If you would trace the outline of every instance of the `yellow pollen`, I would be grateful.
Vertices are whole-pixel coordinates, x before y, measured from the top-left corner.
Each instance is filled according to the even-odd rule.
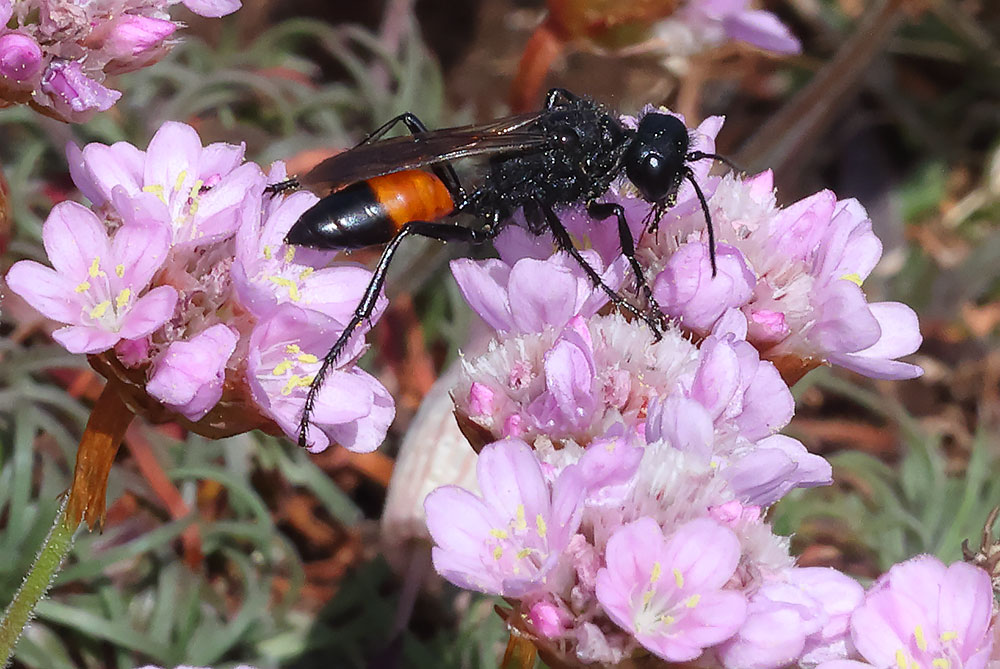
[[[506,531],[502,529],[497,529],[495,528],[490,530],[490,534],[495,538],[503,540],[503,539],[507,539],[509,535]]]
[[[289,297],[294,303],[301,300],[298,290],[297,284],[290,280],[283,277],[273,276],[269,279],[275,284],[282,287],[287,288]]]
[[[100,276],[101,272],[99,266],[100,257],[95,257],[92,262],[90,266],[88,271],[90,276],[93,278]]]
[[[285,352],[292,355],[295,355],[301,352],[300,347],[296,344],[288,344],[285,348]]]
[[[300,376],[292,374],[289,378],[284,387],[282,388],[281,393],[282,395],[287,396],[291,394],[296,387],[299,387],[301,378],[300,380]]]
[[[685,605],[688,608],[695,608],[700,601],[700,594],[694,594],[686,600]]]
[[[295,247],[291,246],[287,246],[284,254],[284,258],[285,262],[290,262],[294,259],[295,253]]]
[[[127,305],[130,298],[131,292],[130,288],[125,288],[120,291],[116,297],[116,304],[117,308],[121,309]]]
[[[263,255],[265,259],[270,260],[272,257],[272,251],[269,245],[265,245],[263,248]]]
[[[537,533],[540,538],[545,538],[547,531],[547,526],[543,517],[541,514],[536,514],[536,527]]]
[[[180,191],[183,185],[187,175],[186,170],[182,170],[177,176],[174,187],[174,191]]]
[[[198,210],[200,206],[200,202],[197,200],[193,201],[189,207],[189,216],[194,216]]]
[[[315,378],[315,375],[310,375],[302,378],[300,382],[300,386],[306,387],[311,386]]]
[[[516,511],[516,516],[514,524],[515,529],[519,531],[524,531],[527,527],[525,512],[524,504],[518,504]]]
[[[498,546],[494,548],[493,552],[493,556],[495,560],[499,561],[503,555],[503,551],[501,547]]]
[[[905,653],[903,649],[897,649],[895,656],[896,664],[899,669],[907,669],[908,665]]]
[[[685,583],[683,575],[678,569],[674,568],[673,573],[676,585],[679,588],[683,588]]]
[[[189,198],[193,200],[201,196],[200,195],[201,188],[205,181],[199,179],[194,182],[192,187],[189,192]]]
[[[522,560],[528,557],[532,553],[532,549],[528,548],[524,548],[516,554],[517,558]]]
[[[144,186],[142,190],[153,194],[165,204],[167,203],[164,193],[164,189],[162,185],[156,184],[152,184],[150,185]]]
[[[91,285],[89,281],[83,281],[75,287],[75,292],[80,293],[84,292],[90,289]]]
[[[283,375],[287,372],[293,367],[292,362],[288,360],[284,360],[277,365],[275,367],[272,371],[272,376],[279,376]]]
[[[316,269],[309,267],[300,272],[299,277],[300,280],[304,280],[308,278]]]
[[[914,629],[914,635],[917,646],[921,651],[927,651],[927,642],[923,631],[922,626],[918,625]]]
[[[932,661],[932,666],[938,669],[950,669],[950,661],[945,658],[937,658]]]
[[[666,625],[672,625],[675,621],[675,617],[665,614],[660,616],[659,620]]]
[[[93,318],[101,318],[105,314],[107,310],[111,305],[110,299],[105,301],[101,302],[94,306],[88,314]]]
[[[859,274],[855,273],[849,273],[842,276],[841,279],[849,281],[854,283],[860,287],[862,285],[863,281]]]
[[[959,635],[956,631],[944,631],[940,636],[941,642],[948,642],[957,639]]]
[[[653,566],[649,580],[651,584],[655,584],[661,578],[662,574],[662,567],[660,562],[656,561]]]
[[[652,599],[654,592],[653,590],[646,590],[643,595],[642,601],[642,605],[644,609],[648,607]]]
[[[123,277],[125,272],[125,268],[124,264],[118,264],[115,268],[115,272],[117,277],[121,278]]]
[[[300,363],[307,364],[314,364],[319,361],[318,357],[312,354],[302,354],[297,357],[297,359]]]

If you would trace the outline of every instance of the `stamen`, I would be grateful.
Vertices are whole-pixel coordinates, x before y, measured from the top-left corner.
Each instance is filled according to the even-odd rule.
[[[516,511],[516,515],[515,519],[514,526],[516,530],[521,531],[525,530],[527,526],[525,514],[525,509],[523,504],[518,504]]]
[[[694,594],[686,600],[685,605],[688,608],[695,608],[700,601],[700,594]]]
[[[319,361],[318,357],[312,354],[302,354],[297,357],[297,359],[300,363],[307,364],[314,364]]]
[[[180,191],[184,183],[187,174],[186,170],[182,170],[177,176],[174,187],[173,191]]]
[[[521,550],[516,554],[518,559],[522,560],[528,557],[532,552],[532,548],[525,548]]]
[[[164,193],[164,189],[162,185],[158,184],[152,184],[143,187],[142,190],[153,194],[165,204],[167,203]]]
[[[300,386],[300,382],[301,380],[299,376],[292,374],[289,378],[284,387],[282,388],[281,393],[282,395],[287,396],[291,394],[294,390],[296,388]]]
[[[82,293],[90,289],[91,285],[89,281],[83,281],[75,287],[75,293]]]
[[[502,540],[507,539],[509,536],[505,530],[495,528],[490,530],[490,534],[495,538]]]
[[[903,649],[897,649],[895,656],[896,664],[899,669],[908,669],[908,665],[905,653]]]
[[[662,566],[660,562],[656,561],[653,566],[649,580],[651,584],[655,584],[661,578],[662,574]]]
[[[678,568],[674,568],[673,573],[676,585],[679,588],[683,588],[685,581],[683,575]]]
[[[547,526],[545,520],[541,514],[536,514],[536,530],[540,538],[545,538],[547,531]]]
[[[294,258],[296,250],[294,246],[286,246],[284,257],[285,262],[291,263]]]
[[[125,272],[125,268],[124,264],[118,264],[115,268],[115,272],[117,277],[121,278],[123,277]]]
[[[293,366],[292,362],[286,359],[276,365],[272,371],[272,376],[281,376],[290,370]]]
[[[940,640],[943,642],[948,642],[957,639],[959,635],[956,631],[944,631],[940,636]]]
[[[118,309],[125,307],[128,303],[132,291],[128,288],[123,288],[118,294],[116,298],[116,305]]]
[[[296,344],[288,344],[285,348],[285,352],[292,355],[295,355],[301,352],[300,347]]]
[[[90,276],[93,278],[103,275],[99,267],[99,263],[100,261],[99,257],[94,257],[88,271]]]
[[[93,307],[89,313],[90,317],[97,319],[101,318],[107,311],[111,304],[111,300],[106,300],[99,303]]]
[[[315,269],[311,267],[307,267],[307,268],[301,271],[299,275],[299,280],[304,280],[308,278],[313,272],[314,274]]]
[[[863,280],[858,273],[848,273],[839,278],[852,282],[860,287],[862,286]]]
[[[277,276],[271,276],[270,279],[273,283],[287,289],[289,297],[292,301],[297,302],[301,299],[296,283],[283,277]]]
[[[927,651],[927,642],[923,631],[922,626],[918,625],[914,629],[914,635],[917,646],[921,651]]]
[[[270,246],[266,244],[263,248],[263,255],[266,260],[270,260],[272,257],[272,251]]]
[[[503,555],[503,552],[502,547],[498,546],[494,548],[493,552],[493,556],[495,560],[499,561]]]
[[[941,657],[933,660],[931,665],[937,669],[950,669],[950,661],[945,658]]]

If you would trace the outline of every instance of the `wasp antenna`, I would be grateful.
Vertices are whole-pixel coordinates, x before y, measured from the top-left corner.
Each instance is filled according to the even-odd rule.
[[[710,153],[699,151],[692,151],[687,154],[686,159],[688,161],[693,161],[705,159],[710,159],[719,161],[730,167],[733,171],[740,172],[745,172],[745,170],[728,158],[722,155],[714,153]]]
[[[692,171],[689,168],[685,170],[685,178],[690,182],[693,187],[701,205],[706,220],[706,224],[709,240],[709,252],[713,279],[717,274],[716,245],[715,234],[709,208],[704,193],[695,179]]]
[[[297,176],[294,175],[286,179],[266,186],[264,192],[273,196],[290,191],[298,190],[302,186]]]

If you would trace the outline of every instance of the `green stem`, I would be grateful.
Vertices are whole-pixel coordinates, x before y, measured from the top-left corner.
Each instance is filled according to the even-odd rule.
[[[22,585],[0,620],[0,666],[7,667],[11,660],[16,645],[26,625],[33,616],[35,608],[48,590],[72,546],[76,529],[65,513],[68,495],[63,501],[56,515],[56,519]]]

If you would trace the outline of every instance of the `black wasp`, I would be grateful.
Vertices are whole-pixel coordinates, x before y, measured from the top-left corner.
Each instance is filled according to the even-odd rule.
[[[598,201],[622,173],[652,207],[648,227],[654,228],[686,178],[692,185],[707,219],[713,274],[715,269],[714,235],[706,200],[687,163],[692,161],[723,158],[715,154],[689,150],[689,133],[683,122],[669,114],[654,112],[643,115],[635,129],[628,128],[614,115],[592,101],[561,89],[552,89],[542,111],[503,118],[486,124],[429,131],[415,115],[406,112],[381,126],[356,147],[321,162],[301,180],[302,184],[334,189],[298,219],[285,238],[287,243],[323,249],[356,249],[387,243],[362,299],[347,326],[326,355],[307,395],[299,430],[299,445],[305,445],[309,417],[326,373],[346,345],[352,332],[371,315],[393,256],[406,236],[418,235],[446,242],[487,243],[520,208],[529,229],[536,234],[551,233],[557,248],[570,254],[594,283],[606,292],[615,306],[635,314],[659,334],[662,318],[635,255],[635,243],[620,204]],[[643,311],[608,286],[581,255],[556,212],[560,207],[583,202],[594,221],[615,218],[622,248],[636,276],[636,284],[651,306]],[[474,156],[489,156],[481,183],[472,191],[465,190],[449,161]],[[479,220],[477,228],[439,221],[466,213]],[[399,122],[411,132],[410,136],[382,139]],[[270,193],[296,187],[300,182],[295,179],[269,186]]]

